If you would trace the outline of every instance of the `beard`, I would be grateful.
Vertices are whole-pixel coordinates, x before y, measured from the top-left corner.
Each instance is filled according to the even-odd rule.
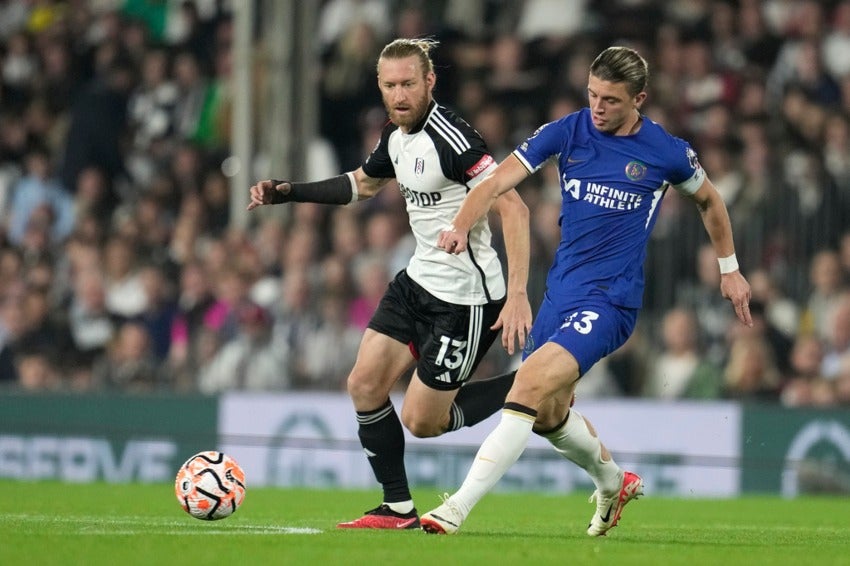
[[[419,98],[410,100],[403,104],[391,105],[384,101],[385,108],[389,116],[391,122],[401,128],[408,130],[417,125],[424,117],[430,101],[426,92]]]

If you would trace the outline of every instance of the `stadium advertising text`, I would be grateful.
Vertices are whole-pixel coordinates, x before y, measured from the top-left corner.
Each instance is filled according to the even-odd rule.
[[[177,443],[165,440],[131,440],[122,448],[114,447],[106,439],[78,437],[0,435],[0,477],[25,480],[37,480],[52,479],[75,482],[92,482],[101,480],[114,483],[135,481],[148,482],[172,481],[174,473],[174,463],[177,452]]]
[[[75,395],[11,395],[0,395],[0,477],[30,480],[50,479],[79,482],[105,481],[110,482],[172,482],[176,469],[192,454],[215,445],[218,401],[214,398],[165,396]]]

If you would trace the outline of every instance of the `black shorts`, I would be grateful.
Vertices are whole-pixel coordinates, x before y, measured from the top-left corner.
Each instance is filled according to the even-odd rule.
[[[435,297],[410,278],[404,270],[399,272],[389,286],[367,327],[409,345],[417,361],[417,373],[422,382],[436,390],[451,390],[459,388],[471,375],[499,333],[489,328],[496,322],[506,299],[479,305],[459,305],[446,302]]]

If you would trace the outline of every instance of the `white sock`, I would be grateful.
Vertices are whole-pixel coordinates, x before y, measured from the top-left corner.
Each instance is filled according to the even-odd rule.
[[[385,503],[390,509],[397,513],[404,514],[408,513],[412,511],[414,507],[413,501],[408,499],[407,501],[399,502]]]
[[[476,454],[471,467],[460,489],[450,499],[457,504],[465,517],[473,507],[499,480],[524,451],[531,433],[535,417],[505,408],[502,413],[500,422],[484,441]]]
[[[600,493],[607,495],[619,491],[622,486],[623,477],[621,468],[612,460],[603,461],[601,456],[602,446],[601,441],[591,433],[582,415],[572,408],[566,423],[562,428],[550,433],[543,435],[553,446],[558,453],[587,471]]]

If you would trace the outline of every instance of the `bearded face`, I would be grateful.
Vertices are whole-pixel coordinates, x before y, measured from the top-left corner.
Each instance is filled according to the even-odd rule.
[[[422,120],[430,102],[436,78],[433,72],[424,72],[418,57],[412,56],[406,58],[396,59],[382,58],[378,65],[378,84],[381,91],[383,102],[391,121],[403,131],[408,131]]]

